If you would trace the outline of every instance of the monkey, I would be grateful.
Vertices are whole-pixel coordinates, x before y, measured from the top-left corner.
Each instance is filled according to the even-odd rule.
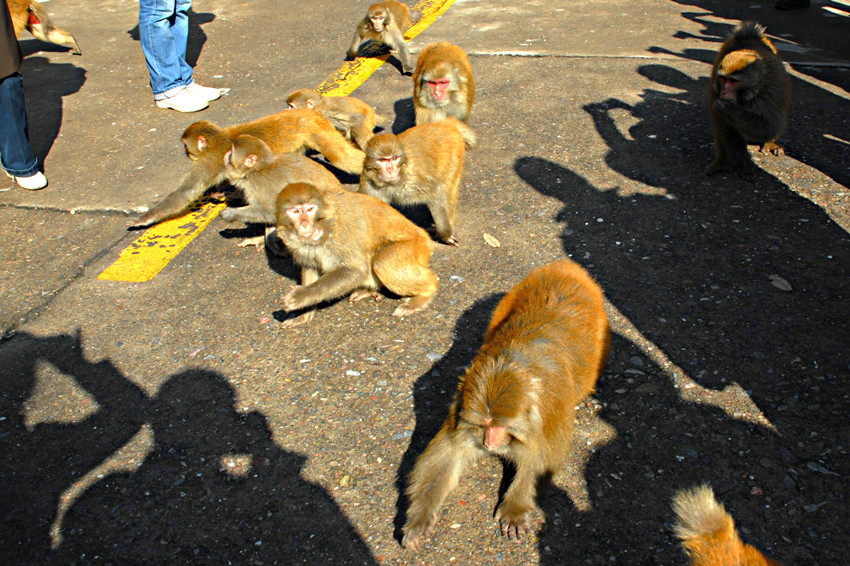
[[[791,93],[791,82],[783,63],[774,47],[764,33],[765,27],[749,20],[737,26],[731,36],[721,46],[711,71],[708,100],[709,112],[713,128],[715,159],[705,172],[709,175],[728,170],[746,178],[752,178],[754,166],[746,144],[760,144],[760,152],[784,156],[784,149],[777,143],[787,124]]]
[[[385,0],[385,1],[373,4],[369,8],[366,15],[357,25],[353,40],[347,52],[348,58],[353,59],[358,55],[360,46],[365,39],[374,40],[380,45],[385,45],[392,50],[401,63],[403,75],[409,73],[413,68],[411,57],[408,47],[404,40],[403,34],[412,26],[409,7],[404,4],[395,0]]]
[[[193,162],[192,168],[181,180],[178,187],[142,216],[128,225],[130,229],[148,226],[179,215],[209,188],[224,181],[224,156],[231,148],[232,140],[240,134],[249,134],[263,140],[274,153],[290,153],[310,149],[320,151],[330,163],[345,171],[358,174],[362,171],[365,154],[347,142],[343,136],[325,119],[315,112],[307,109],[287,110],[250,122],[222,128],[214,123],[204,120],[196,122],[187,127],[182,136],[185,153]]]
[[[288,96],[287,103],[290,109],[308,108],[316,111],[326,119],[348,139],[352,140],[356,146],[363,150],[370,138],[374,135],[373,130],[378,125],[386,123],[386,118],[376,113],[373,107],[361,100],[353,97],[341,97],[325,96],[313,90],[307,89],[301,89],[295,91]]]
[[[370,138],[366,148],[366,158],[360,181],[359,192],[377,197],[384,201],[408,205],[424,203],[428,208],[433,218],[438,238],[446,244],[457,246],[459,242],[454,233],[454,224],[466,145],[472,147],[476,141],[475,133],[466,125],[452,117],[443,121],[415,126],[398,135],[390,134],[380,134]]]
[[[488,453],[509,461],[516,467],[516,473],[495,513],[503,537],[520,538],[530,530],[531,513],[535,507],[537,480],[553,476],[570,452],[576,404],[593,392],[610,350],[610,333],[602,289],[581,266],[570,260],[560,260],[537,269],[506,294],[496,306],[481,348],[460,380],[448,415],[439,431],[416,461],[406,491],[410,501],[401,544],[414,552],[418,551],[436,523],[440,508],[466,467]]]
[[[416,68],[413,74],[414,91],[413,98],[417,125],[440,120],[452,116],[467,123],[476,93],[475,82],[472,75],[472,69],[466,54],[461,48],[448,42],[444,41],[426,46],[419,55]]]
[[[782,564],[765,556],[757,548],[742,542],[736,530],[734,521],[723,505],[716,500],[713,490],[707,484],[690,489],[684,489],[677,492],[673,500],[673,506],[677,519],[674,529],[676,536],[680,539],[692,566],[782,566]]]
[[[35,0],[6,0],[11,14],[15,34],[19,38],[24,30],[28,31],[36,38],[40,40],[71,48],[71,53],[75,55],[81,55],[80,47],[74,37],[66,31],[55,26],[44,10],[41,4]]]
[[[286,186],[277,198],[277,237],[301,268],[301,285],[291,288],[280,300],[284,310],[290,312],[312,307],[322,302],[349,294],[349,303],[370,297],[380,301],[379,288],[385,288],[404,299],[391,315],[402,317],[424,309],[430,302],[437,289],[438,277],[428,266],[434,244],[426,233],[390,206],[376,198],[335,187],[320,187],[306,183],[294,183]],[[316,311],[311,308],[303,313],[282,323],[287,328],[309,323]]]

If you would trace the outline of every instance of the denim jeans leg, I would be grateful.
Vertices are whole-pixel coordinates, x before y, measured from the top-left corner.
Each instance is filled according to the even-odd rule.
[[[150,75],[151,85],[156,101],[172,96],[192,81],[192,69],[186,62],[185,58],[188,35],[188,11],[191,6],[191,0],[140,0],[139,23],[140,41]]]
[[[23,78],[18,72],[0,80],[0,164],[10,174],[21,177],[27,177],[38,173],[38,162],[31,148],[28,139],[26,107],[23,89]]]

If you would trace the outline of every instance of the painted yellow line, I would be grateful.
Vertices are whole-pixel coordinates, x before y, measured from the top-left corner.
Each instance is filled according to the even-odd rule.
[[[186,215],[153,226],[121,252],[118,259],[100,275],[99,279],[115,281],[142,282],[151,280],[216,217],[226,205],[207,200],[199,203]],[[318,91],[329,96],[347,96],[355,90],[389,58],[389,54],[376,57],[361,57],[346,63],[336,73],[316,87]],[[420,20],[405,33],[406,40],[415,38],[447,10],[457,0],[422,0],[412,8],[420,13]]]
[[[205,199],[184,216],[166,221],[153,226],[121,252],[117,260],[99,275],[99,279],[116,281],[135,282],[149,281],[154,277],[214,219],[225,206],[223,202],[215,202]]]
[[[326,96],[348,96],[364,82],[390,57],[389,53],[375,57],[359,57],[352,61],[346,63],[333,75],[320,84],[316,90]],[[414,6],[413,11],[418,11],[421,15],[419,20],[405,34],[405,38],[409,41],[417,36],[437,20],[456,0],[423,0]]]

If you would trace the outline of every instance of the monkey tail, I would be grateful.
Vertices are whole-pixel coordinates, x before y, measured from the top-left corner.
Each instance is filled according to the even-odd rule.
[[[713,565],[718,566],[767,566],[780,564],[765,557],[755,548],[742,542],[735,528],[734,521],[722,504],[717,501],[712,489],[706,484],[689,490],[681,490],[674,496],[673,507],[678,522],[674,525],[675,535],[681,540],[693,566]]]

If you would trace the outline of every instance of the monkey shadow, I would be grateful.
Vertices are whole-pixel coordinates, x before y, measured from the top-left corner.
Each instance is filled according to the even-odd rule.
[[[469,366],[481,346],[493,311],[505,293],[496,293],[478,300],[460,316],[456,324],[454,335],[456,339],[447,353],[415,381],[413,388],[414,412],[416,416],[416,423],[409,445],[402,458],[396,474],[396,487],[398,494],[394,523],[394,536],[400,543],[409,502],[405,492],[408,477],[414,466],[416,459],[425,449],[442,425],[446,417],[460,378],[465,368]]]
[[[412,97],[397,100],[394,104],[394,111],[395,117],[391,129],[391,133],[398,135],[406,130],[415,126],[415,109]]]
[[[86,79],[86,70],[70,63],[55,63],[44,57],[29,57],[24,59],[20,72],[24,79],[24,88],[27,110],[28,134],[31,147],[42,166],[60,131],[63,119],[63,97],[79,92]]]
[[[358,46],[357,57],[378,57],[386,55],[391,55],[387,58],[386,63],[392,66],[401,74],[405,74],[401,61],[394,55],[389,47],[381,42],[373,39],[367,39]],[[347,55],[345,60],[352,60]]]
[[[193,69],[196,65],[203,47],[207,40],[207,36],[201,26],[214,21],[217,16],[213,13],[199,13],[190,8],[188,12],[189,23],[187,49],[186,52],[186,61]],[[139,27],[138,24],[127,32],[131,39],[135,41],[140,41]]]
[[[641,141],[675,135],[671,131],[642,122],[630,129],[634,142],[617,137],[608,162],[667,187],[666,194],[645,194],[599,189],[565,167],[540,157],[522,157],[514,163],[515,172],[531,188],[564,204],[556,219],[565,226],[561,236],[564,252],[583,263],[602,286],[610,302],[632,323],[642,337],[699,385],[718,392],[737,382],[754,405],[782,436],[775,439],[754,438],[745,464],[765,478],[751,485],[796,510],[799,504],[779,473],[780,448],[793,453],[797,462],[818,460],[818,465],[842,475],[850,473],[850,461],[829,456],[847,441],[845,418],[850,406],[846,377],[850,364],[846,336],[850,336],[850,278],[846,266],[850,265],[850,236],[809,201],[798,196],[770,175],[762,174],[755,183],[704,182],[699,172],[670,177],[665,155],[643,154],[660,148],[651,144],[644,151]],[[829,498],[830,488],[799,465],[793,479],[808,498]],[[847,544],[827,515],[811,518],[819,535],[817,546]],[[645,446],[647,450],[665,450],[663,444],[680,442],[661,433],[680,429],[667,426]],[[672,112],[667,103],[636,110],[636,114]],[[774,463],[768,475],[755,450]],[[614,474],[634,466],[625,460],[613,468]],[[640,504],[640,498],[628,494],[628,505]],[[673,113],[674,119],[685,124],[685,116]],[[657,531],[646,536],[662,542]],[[777,286],[776,276],[789,284]]]
[[[337,179],[342,185],[357,185],[353,190],[356,191],[359,187],[360,176],[343,170],[337,167],[333,164],[325,159],[318,151],[307,151],[307,156],[317,163],[328,169]]]
[[[3,413],[0,462],[4,465],[3,498],[3,549],[12,564],[66,564],[91,560],[120,563],[272,563],[285,556],[294,563],[376,564],[369,550],[325,489],[302,478],[305,456],[278,448],[261,413],[236,411],[236,393],[222,374],[194,368],[169,377],[151,399],[107,361],[92,363],[85,360],[79,337],[61,336],[40,339],[24,333],[4,344],[0,354],[3,370]],[[35,390],[41,397],[60,395],[62,379],[70,379],[97,401],[92,412],[79,423],[61,424],[48,422],[27,426],[26,411]],[[126,445],[143,445],[148,442],[132,471],[117,471],[94,478],[90,472]],[[88,474],[95,483],[69,499],[64,494]],[[35,370],[45,361],[64,376],[45,376]],[[68,504],[67,512],[56,511],[60,500]]]
[[[676,490],[709,482],[745,531],[747,538],[776,557],[799,559],[788,563],[812,563],[811,556],[782,541],[781,535],[806,538],[804,526],[787,521],[786,511],[776,510],[773,517],[786,525],[777,533],[764,518],[767,501],[792,499],[797,495],[782,484],[786,472],[780,464],[766,469],[764,463],[777,462],[781,438],[764,427],[731,419],[720,408],[684,401],[671,381],[655,365],[641,366],[640,373],[623,373],[642,352],[627,340],[615,335],[611,358],[593,396],[602,408],[591,420],[599,420],[616,429],[616,434],[607,444],[595,447],[579,472],[586,485],[585,502],[577,507],[573,493],[582,491],[569,481],[549,486],[548,493],[537,499],[546,521],[537,536],[540,565],[585,564],[630,564],[635,565],[686,564],[685,556],[673,534],[671,501]],[[593,427],[580,416],[573,443],[577,448],[594,440]],[[764,487],[767,499],[752,496],[754,486]]]
[[[850,185],[850,139],[844,125],[850,117],[846,96],[837,95],[818,85],[791,75],[792,95],[788,125],[780,140],[787,156],[817,169],[844,186]],[[840,43],[835,40],[836,27],[831,18],[823,19],[823,27],[807,24],[789,23],[787,15],[772,9],[774,17],[760,18],[759,22],[767,25],[769,35],[782,58],[785,45],[793,52],[799,52],[802,46],[819,46],[826,50],[835,50]],[[682,39],[698,39],[710,45],[708,49],[689,48],[678,52],[656,46],[647,49],[653,53],[673,56],[712,65],[722,42],[733,32],[734,24],[714,22],[706,12],[683,12],[683,17],[702,26],[702,36],[680,31],[673,36]],[[846,92],[850,91],[850,78],[846,72],[828,65],[809,65],[789,63],[794,70],[822,82],[831,84]],[[707,5],[706,9],[733,19],[750,19],[743,14],[736,18],[731,15],[743,11],[726,3],[707,2],[686,2],[693,5]],[[699,104],[708,125],[708,113],[706,103],[708,83],[696,91],[700,95]],[[808,19],[813,16],[806,10]],[[705,132],[711,132],[709,124]]]

